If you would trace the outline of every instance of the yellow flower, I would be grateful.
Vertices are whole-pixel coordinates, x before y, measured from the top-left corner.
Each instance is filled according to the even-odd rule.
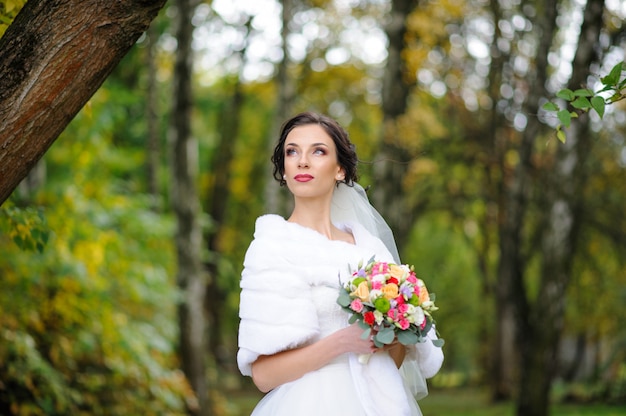
[[[369,301],[369,289],[367,281],[362,281],[357,287],[355,291],[350,294],[350,295],[358,297],[362,301]]]
[[[397,281],[400,281],[403,276],[404,276],[406,272],[405,269],[398,265],[394,264],[390,264],[389,267],[389,272],[391,276],[399,280]]]
[[[383,286],[382,289],[383,294],[386,299],[393,299],[397,297],[399,293],[398,285],[394,283],[390,283]]]
[[[424,283],[421,279],[418,280],[419,292],[419,298],[420,304],[430,301],[429,293],[428,292],[426,287]]]

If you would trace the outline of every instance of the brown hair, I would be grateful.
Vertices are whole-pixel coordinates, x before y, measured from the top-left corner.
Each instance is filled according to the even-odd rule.
[[[274,165],[273,176],[282,186],[287,183],[283,177],[284,171],[284,146],[287,136],[294,128],[305,125],[315,124],[321,126],[334,142],[337,150],[337,161],[344,171],[345,175],[343,182],[350,186],[357,181],[357,164],[358,160],[354,145],[350,142],[348,133],[333,119],[325,115],[312,112],[303,112],[286,121],[282,126],[278,142],[274,150],[271,160]]]

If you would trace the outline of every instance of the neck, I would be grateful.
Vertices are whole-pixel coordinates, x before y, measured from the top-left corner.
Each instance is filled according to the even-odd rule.
[[[331,221],[330,214],[330,198],[322,200],[318,199],[311,200],[304,198],[295,198],[294,210],[288,220],[289,221],[314,230],[320,233],[330,239],[333,237],[333,231],[335,228]]]

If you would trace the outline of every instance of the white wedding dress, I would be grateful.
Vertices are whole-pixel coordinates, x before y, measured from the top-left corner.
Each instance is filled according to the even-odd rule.
[[[314,231],[286,221],[282,217],[267,215],[257,219],[255,238],[246,255],[241,285],[239,345],[238,362],[243,375],[251,375],[250,366],[259,355],[265,355],[314,342],[346,326],[349,315],[336,302],[341,282],[350,277],[350,266],[355,269],[359,261],[367,262],[374,254],[378,260],[393,261],[382,243],[357,224],[341,226],[354,234],[356,245],[330,240]],[[426,393],[424,377],[430,377],[438,371],[444,358],[442,352],[429,341],[411,349],[401,370],[397,369],[391,357],[385,352],[373,354],[367,364],[360,364],[355,354],[345,354],[318,370],[308,373],[296,380],[282,385],[269,392],[259,403],[253,412],[252,416],[364,416],[417,416],[421,414],[414,396],[423,397]]]

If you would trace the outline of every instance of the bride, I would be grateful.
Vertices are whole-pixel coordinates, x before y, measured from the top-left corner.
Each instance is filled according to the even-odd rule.
[[[306,415],[351,416],[422,415],[416,401],[427,394],[425,379],[436,375],[443,362],[443,352],[430,341],[407,347],[397,342],[377,349],[371,340],[360,337],[363,331],[357,324],[348,325],[348,315],[336,302],[341,284],[348,280],[358,264],[375,256],[378,261],[400,263],[393,238],[384,221],[369,204],[363,190],[356,182],[357,156],[347,134],[337,122],[327,116],[308,112],[297,115],[284,124],[272,158],[275,178],[293,194],[294,208],[288,220],[276,215],[265,215],[257,218],[254,236],[245,257],[241,283],[238,365],[243,375],[251,376],[255,384],[265,395],[253,412],[254,416]],[[372,354],[365,365],[357,359],[360,354]],[[436,339],[435,331],[431,330],[428,337]]]

